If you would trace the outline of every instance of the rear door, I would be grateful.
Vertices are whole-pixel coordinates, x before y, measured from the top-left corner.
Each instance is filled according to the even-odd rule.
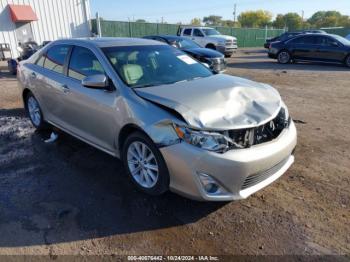
[[[101,89],[95,89],[84,87],[81,82],[86,76],[90,76],[98,74],[106,74],[102,64],[97,57],[98,55],[92,50],[88,48],[80,46],[74,46],[70,57],[67,72],[67,79],[65,83],[67,90],[65,94],[64,105],[64,109],[63,113],[67,129],[73,133],[94,144],[99,146],[103,149],[110,151],[114,151],[114,146],[117,122],[116,120],[115,103],[117,95],[115,91],[109,91]]]
[[[54,45],[48,49],[46,53],[43,53],[32,67],[33,71],[30,76],[33,87],[34,94],[38,100],[42,108],[45,120],[50,121],[58,125],[63,125],[64,121],[62,118],[63,108],[64,110],[63,101],[64,98],[63,93],[63,84],[65,80],[65,65],[71,46],[69,45]]]
[[[192,38],[192,28],[184,28],[183,31],[182,36],[190,39]]]
[[[317,52],[317,47],[315,44],[315,37],[311,35],[303,35],[305,36],[298,37],[294,39],[288,41],[289,46],[290,45],[293,58],[299,59],[302,60],[314,60],[316,52]]]

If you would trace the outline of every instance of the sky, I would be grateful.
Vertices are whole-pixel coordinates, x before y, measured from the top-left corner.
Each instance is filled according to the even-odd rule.
[[[276,15],[281,13],[294,12],[301,14],[303,10],[306,18],[310,17],[314,12],[321,10],[335,10],[350,16],[350,0],[258,0],[165,0],[90,0],[92,13],[93,17],[97,11],[101,17],[108,20],[131,21],[139,19],[144,19],[150,22],[161,22],[163,16],[164,21],[170,23],[178,23],[176,22],[189,23],[193,17],[201,18],[213,14],[221,16],[225,19],[233,20],[233,16],[234,4],[237,3],[237,14],[243,11],[261,9],[269,11]]]

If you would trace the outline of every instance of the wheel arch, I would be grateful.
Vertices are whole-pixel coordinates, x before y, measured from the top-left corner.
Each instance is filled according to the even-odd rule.
[[[216,45],[212,43],[208,43],[208,45],[207,43],[205,47],[208,48],[215,49],[216,51]]]
[[[120,153],[122,150],[127,137],[131,134],[135,132],[140,132],[144,134],[148,137],[153,141],[149,136],[142,128],[135,124],[125,124],[127,125],[123,126],[119,133],[117,140],[118,144],[118,149]]]
[[[29,90],[31,89],[25,88],[22,93],[22,99],[25,106],[25,100],[28,95],[28,94],[33,93]]]
[[[347,62],[347,61],[350,57],[350,53],[348,53],[345,57],[343,62],[345,63],[343,64],[348,65],[346,64]]]

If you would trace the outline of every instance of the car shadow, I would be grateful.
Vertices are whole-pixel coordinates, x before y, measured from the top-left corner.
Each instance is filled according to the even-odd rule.
[[[192,201],[169,192],[159,197],[154,197],[138,192],[130,182],[120,161],[62,132],[58,133],[59,137],[56,142],[49,144],[44,142],[50,135],[50,131],[36,132],[24,115],[23,109],[6,110],[2,108],[0,115],[0,200],[0,247],[18,247],[59,243],[113,236],[123,234],[148,231],[184,225],[196,222],[223,207],[226,203],[209,203]]]

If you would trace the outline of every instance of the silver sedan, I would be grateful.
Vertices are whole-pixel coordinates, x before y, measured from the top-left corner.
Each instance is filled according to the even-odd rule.
[[[297,134],[295,126],[278,92],[270,86],[240,78],[222,74],[214,74],[204,66],[178,49],[152,40],[125,38],[99,38],[95,39],[75,39],[54,41],[36,53],[28,60],[21,62],[18,69],[18,76],[25,108],[33,125],[38,129],[54,126],[99,149],[122,160],[128,175],[137,188],[148,194],[159,195],[169,190],[196,200],[219,201],[228,201],[246,198],[279,178],[294,162],[293,152],[297,142]]]

